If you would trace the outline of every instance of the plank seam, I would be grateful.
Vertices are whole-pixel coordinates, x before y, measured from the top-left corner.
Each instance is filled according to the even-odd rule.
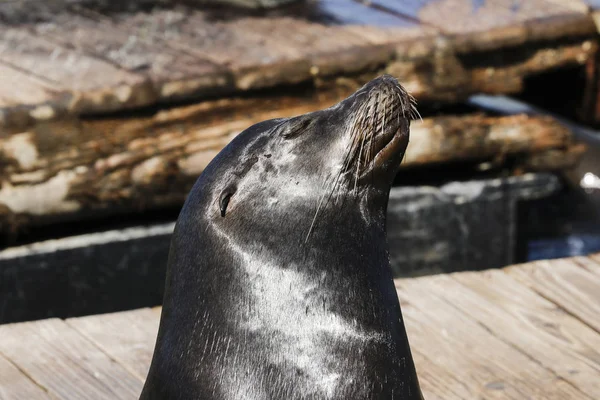
[[[4,354],[0,350],[0,356],[8,362],[8,363],[12,365],[28,379],[35,385],[43,391],[51,398],[58,399],[62,399],[58,395],[49,390],[49,389],[39,382],[31,375],[13,360]]]
[[[551,298],[547,296],[542,292],[535,287],[524,283],[522,284],[527,287],[541,297],[553,304],[559,309],[568,315],[579,321],[583,324],[599,334],[600,334],[600,330],[589,324],[583,319],[569,310],[559,303],[555,301]],[[577,266],[591,273],[589,270],[582,265],[578,263],[576,259],[571,259],[571,261],[574,261]],[[520,281],[512,276],[503,269],[502,270],[503,273],[511,278],[511,279],[516,280],[521,283]],[[534,265],[539,264],[539,261],[533,263]],[[549,260],[542,260],[547,262]],[[593,260],[588,257],[588,259]]]
[[[64,320],[65,323],[80,334],[80,335],[84,337],[103,353],[110,359],[122,367],[133,376],[145,383],[146,377],[141,376],[136,372],[134,370],[130,369],[129,365],[123,363],[119,360],[111,355],[104,347],[97,343],[86,333],[78,329],[76,325],[71,324],[69,320]]]
[[[571,259],[576,265],[580,267],[594,275],[597,273],[591,270],[579,261],[579,258],[575,257],[576,258]],[[594,264],[600,266],[600,262],[593,257],[591,256],[597,256],[598,254],[597,253],[590,255],[584,257]]]
[[[89,340],[86,336],[81,334],[78,330],[72,328],[71,325],[67,324],[65,320],[60,319],[68,328],[73,331],[80,337],[85,341],[89,343],[95,348],[108,357],[111,361],[115,362],[119,366],[123,367],[120,363],[108,355],[93,342]],[[97,376],[86,368],[81,367],[82,372],[91,377],[93,381],[94,381],[103,387],[107,389],[109,393],[116,394],[113,387],[111,387],[104,382],[98,379]],[[54,346],[52,342],[40,336],[39,340],[45,343],[47,346],[52,347],[62,353],[59,347]],[[76,365],[78,364],[77,360],[72,358],[69,354],[63,353],[65,357]],[[140,381],[140,378],[136,375],[131,374],[130,371],[124,368],[124,371],[136,380]]]
[[[5,61],[0,58],[0,64],[13,69],[40,81],[40,83],[46,85],[51,86],[43,88],[47,90],[53,94],[57,95],[60,90],[59,88],[60,82],[49,78],[46,76],[39,75],[31,71],[14,64]]]
[[[92,340],[75,328],[65,320],[62,320],[67,326],[81,336],[85,340],[91,344],[103,354],[105,354],[109,359],[117,364],[122,367],[124,366],[120,362],[110,355],[108,354]],[[135,379],[140,380],[139,376],[136,374],[132,374],[129,370],[125,369],[128,373],[134,377]],[[90,373],[86,368],[85,371],[86,373],[94,378],[95,378],[94,374]],[[100,382],[104,385],[105,387],[104,383]],[[108,388],[111,389],[113,388]]]
[[[498,339],[538,365],[541,368],[570,386],[577,391],[588,400],[596,400],[583,391],[575,384],[570,381],[566,378],[545,366],[545,365],[531,355],[525,352],[519,347],[503,337],[499,336],[485,324],[458,307],[451,302],[448,302],[454,309],[467,316],[471,320],[480,326],[490,334]],[[473,292],[474,296],[482,299],[482,301],[490,303],[491,301],[484,298],[458,280],[454,278],[454,274],[448,274],[449,278],[460,285],[466,290]],[[434,296],[443,301],[447,301],[435,292],[434,291]],[[508,276],[512,279],[515,278]]]

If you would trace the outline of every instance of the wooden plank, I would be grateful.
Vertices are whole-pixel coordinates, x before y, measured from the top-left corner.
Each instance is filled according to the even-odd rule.
[[[33,400],[52,399],[45,390],[34,382],[26,375],[0,354],[0,399],[5,400],[19,400],[24,399]]]
[[[270,36],[257,35],[236,29],[236,24],[243,23],[246,17],[239,18],[233,22],[223,21],[209,21],[206,14],[191,8],[183,8],[171,10],[156,10],[151,13],[139,13],[116,15],[114,19],[115,26],[132,34],[166,38],[166,42],[174,48],[211,61],[216,64],[229,68],[235,75],[237,89],[243,90],[274,85],[280,83],[293,83],[309,79],[310,75],[310,66],[307,59],[294,48],[283,46]]]
[[[472,272],[458,273],[447,276],[436,276],[428,280],[430,287],[439,297],[467,313],[502,340],[518,349],[564,380],[570,383],[591,398],[595,398],[600,391],[600,382],[597,378],[600,373],[600,335],[595,331],[563,311],[553,303],[544,299],[500,270],[489,270],[482,272]]]
[[[155,99],[152,87],[143,76],[122,70],[106,62],[57,45],[45,39],[32,34],[25,27],[15,27],[0,26],[0,61],[49,83],[64,91],[72,92],[68,107],[74,111],[89,110],[107,111],[129,106],[138,106],[152,103]]]
[[[496,337],[466,314],[470,310],[460,310],[451,303],[438,297],[428,284],[429,277],[424,278],[406,279],[395,281],[412,348],[427,355],[431,360],[453,374],[465,387],[468,392],[466,399],[480,398],[491,399],[523,399],[528,398],[551,399],[586,399],[585,395],[564,380],[560,379],[518,350]]]
[[[143,75],[152,80],[157,95],[162,100],[191,96],[232,89],[228,70],[196,55],[172,48],[161,35],[152,35],[142,30],[130,32],[124,31],[110,19],[94,13],[95,18],[89,18],[79,14],[64,12],[56,15],[49,23],[33,25],[32,29],[40,35],[67,48],[77,49],[92,57],[104,60],[132,73]]]
[[[41,79],[9,66],[0,63],[0,107],[4,107],[45,103],[50,102],[56,99],[58,95],[56,86]]]
[[[276,97],[257,99],[234,99],[205,102],[191,106],[176,108],[138,119],[107,118],[86,121],[64,120],[44,123],[20,134],[0,138],[0,153],[10,162],[0,169],[0,176],[5,183],[0,192],[0,220],[5,219],[7,230],[16,215],[21,227],[38,225],[49,219],[88,218],[100,210],[111,213],[117,210],[180,206],[197,177],[216,154],[240,132],[257,122],[273,118],[293,116],[328,107],[338,98],[332,93],[328,95]],[[494,118],[476,114],[453,117],[438,117],[413,123],[411,143],[402,166],[406,168],[468,160],[474,162],[493,162],[501,166],[504,157],[518,156],[523,163],[537,156],[534,167],[536,171],[567,168],[564,162],[577,162],[577,157],[562,157],[574,146],[568,130],[550,119],[516,116]],[[41,204],[37,199],[47,192],[53,193]],[[539,159],[549,151],[555,156]],[[518,164],[526,171],[531,166]]]
[[[279,46],[295,48],[297,52],[310,60],[312,76],[327,76],[337,74],[377,69],[389,62],[395,55],[399,43],[410,41],[412,46],[417,41],[426,41],[438,33],[433,29],[419,25],[411,21],[395,17],[395,25],[385,27],[366,25],[327,25],[299,19],[285,17],[276,19],[246,19],[236,22],[236,29],[266,37],[273,37]],[[317,6],[320,10],[329,7],[330,2],[347,13],[346,4],[354,4],[350,9],[353,15],[363,15],[354,7],[361,7],[367,10],[373,10],[363,5],[348,0],[342,3],[338,0],[330,0],[326,2],[319,2]]]
[[[572,260],[570,259],[543,261],[506,268],[505,272],[546,298],[555,303],[593,328],[600,333],[600,277],[581,267],[574,264],[574,260],[581,260],[585,258],[576,258]]]
[[[0,59],[6,63],[27,71],[32,75],[36,76],[60,86],[65,89],[76,91],[97,89],[108,86],[116,86],[122,84],[133,84],[138,83],[142,80],[139,76],[126,72],[100,60],[86,56],[81,53],[57,45],[30,33],[28,29],[0,26]]]
[[[578,257],[573,259],[576,263],[582,266],[591,272],[595,274],[600,276],[600,253],[596,253],[594,254],[590,254],[586,257]]]
[[[147,308],[137,310],[69,319],[65,322],[74,328],[100,348],[107,354],[134,375],[145,381],[152,357],[158,329],[160,314]]]
[[[52,396],[64,399],[132,399],[139,395],[144,381],[132,375],[63,321],[56,319],[0,326],[0,351],[36,382],[47,389]]]
[[[430,400],[467,400],[472,398],[466,384],[454,376],[452,371],[433,361],[425,354],[417,350],[413,347],[411,350],[415,364],[420,385],[425,399]]]
[[[214,73],[218,70],[218,66],[211,62],[184,52],[174,50],[164,44],[164,41],[147,35],[134,35],[121,31],[110,19],[106,18],[99,21],[77,14],[64,12],[57,15],[49,23],[33,25],[32,29],[41,36],[59,44],[63,47],[80,50],[93,57],[111,62],[124,70],[149,76],[155,81],[176,80]]]
[[[388,50],[382,57],[378,51],[368,53],[371,60],[367,60],[357,49],[368,49],[377,44],[394,43],[405,39],[431,36],[432,30],[426,30],[416,24],[405,19],[377,11],[348,0],[330,0],[317,6],[319,15],[325,12],[319,8],[332,4],[334,9],[329,13],[343,19],[335,10],[360,9],[361,13],[350,13],[366,18],[372,13],[390,19],[386,27],[375,26],[342,25],[330,26],[324,23],[288,17],[240,17],[230,21],[209,21],[206,14],[192,9],[183,10],[155,11],[151,14],[123,15],[117,20],[117,24],[132,33],[141,32],[166,39],[170,46],[202,57],[230,68],[235,78],[237,88],[243,90],[285,83],[293,83],[308,80],[318,71],[327,75],[335,72],[354,71],[365,68],[365,64],[370,65],[388,61],[394,50]]]
[[[390,0],[374,0],[373,4],[413,18],[424,24],[433,26],[452,36],[455,47],[461,51],[479,50],[518,45],[535,40],[544,40],[575,35],[592,35],[595,30],[592,20],[587,14],[557,2],[549,2],[545,0],[506,0],[484,1],[458,0],[421,0],[407,3]]]

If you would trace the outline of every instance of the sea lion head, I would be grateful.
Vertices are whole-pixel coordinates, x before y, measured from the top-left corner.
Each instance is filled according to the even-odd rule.
[[[269,120],[253,125],[241,133],[209,164],[196,186],[207,209],[202,211],[204,216],[211,216],[214,221],[253,218],[255,224],[262,224],[274,214],[288,214],[291,209],[297,214],[298,227],[308,237],[315,226],[313,219],[319,220],[326,209],[344,207],[348,200],[357,204],[365,201],[385,207],[389,190],[408,144],[410,119],[415,112],[414,100],[394,77],[384,75],[369,82],[349,97],[329,108],[294,117]]]

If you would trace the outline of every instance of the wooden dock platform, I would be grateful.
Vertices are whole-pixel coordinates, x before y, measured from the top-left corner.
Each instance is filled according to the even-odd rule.
[[[592,400],[600,398],[600,254],[590,256],[538,262],[481,272],[468,272],[397,280],[396,284],[423,391],[427,400],[482,399],[565,399]],[[62,320],[54,319],[0,326],[0,399],[136,399],[141,390],[151,358],[160,312],[157,308]]]

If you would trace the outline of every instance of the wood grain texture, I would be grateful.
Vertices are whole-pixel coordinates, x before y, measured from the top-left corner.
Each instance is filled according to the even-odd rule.
[[[594,253],[596,254],[591,254],[585,257],[581,257],[573,258],[573,261],[582,266],[589,271],[599,276],[600,276],[600,253]]]
[[[87,56],[78,51],[59,46],[22,28],[0,26],[0,59],[5,63],[16,67],[42,79],[60,86],[64,89],[69,89],[74,91],[97,90],[107,86],[117,86],[121,84],[135,84],[143,81],[140,76],[122,70],[99,59]]]
[[[134,399],[141,392],[143,381],[128,372],[75,330],[59,319],[51,319],[42,321],[6,325],[0,326],[0,352],[9,359],[37,383],[47,389],[52,396],[62,399]]]
[[[340,97],[315,95],[311,97],[275,97],[258,100],[246,99],[222,100],[168,110],[149,117],[133,119],[109,118],[82,121],[74,120],[47,121],[26,132],[0,139],[0,154],[6,162],[0,169],[0,176],[5,183],[0,193],[0,230],[39,225],[52,221],[90,218],[98,211],[113,213],[117,210],[139,210],[181,205],[198,176],[216,154],[240,132],[259,121],[302,114],[327,107]],[[461,116],[428,118],[412,123],[410,144],[402,168],[417,167],[439,163],[450,163],[468,160],[503,165],[505,159],[519,158],[515,165],[521,171],[560,170],[574,164],[581,154],[582,148],[574,144],[569,131],[551,119],[525,116],[495,117],[474,114]]]
[[[453,372],[441,365],[433,361],[434,358],[430,358],[426,353],[414,348],[414,345],[411,350],[414,360],[420,385],[425,399],[430,400],[467,400],[472,398],[470,394],[471,392],[468,387],[468,383],[463,382],[456,377]]]
[[[168,80],[176,80],[214,73],[219,69],[216,65],[199,57],[170,48],[163,39],[140,33],[136,35],[120,30],[109,18],[95,19],[71,12],[64,12],[54,16],[51,22],[43,24],[37,24],[32,27],[37,34],[66,48],[77,49],[89,56],[109,62],[128,72],[142,74],[157,82]]]
[[[150,104],[156,100],[154,90],[145,77],[122,69],[98,58],[87,56],[80,51],[60,46],[44,38],[31,33],[28,29],[21,27],[0,26],[0,62],[9,65],[57,88],[66,99],[54,99],[60,104],[56,107],[63,107],[74,113],[91,109],[102,111],[109,111],[129,107],[137,107]],[[39,103],[28,104],[23,105],[39,105]]]
[[[52,398],[43,388],[39,386],[7,359],[0,354],[0,400],[20,400],[24,399],[33,400],[48,400]]]
[[[540,261],[533,263],[506,268],[506,272],[523,284],[531,288],[545,298],[558,305],[600,333],[600,276],[592,273],[579,265],[579,263],[588,263],[585,258],[576,258],[572,259],[563,259],[547,261]]]
[[[421,278],[397,280],[396,285],[411,345],[416,350],[425,354],[434,362],[453,374],[465,387],[468,392],[468,398],[503,399],[586,399],[585,395],[566,381],[560,379],[537,362],[494,335],[470,316],[470,310],[461,310],[450,302],[437,296],[436,289],[429,284],[430,277]]]
[[[131,311],[69,319],[65,322],[90,340],[126,369],[137,377],[145,381],[152,357],[158,328],[160,315],[150,309],[140,309]]]
[[[42,104],[51,100],[57,96],[57,87],[51,83],[4,64],[0,64],[0,107],[5,107],[32,104]]]
[[[460,273],[432,278],[429,282],[437,295],[464,311],[502,340],[508,343],[538,362],[547,369],[579,389],[592,400],[600,391],[600,380],[596,379],[600,373],[600,334],[563,311],[553,303],[544,299],[500,270],[490,270],[478,273]]]
[[[320,85],[322,79],[389,72],[401,79],[416,97],[427,100],[457,101],[475,92],[512,93],[522,90],[524,77],[551,69],[584,64],[593,52],[585,40],[596,32],[589,16],[570,7],[541,0],[521,1],[501,0],[479,3],[465,0],[422,1],[403,3],[380,0],[369,6],[350,0],[323,0],[306,6],[308,10],[300,16],[292,12],[266,16],[230,14],[219,17],[201,7],[186,5],[148,9],[116,7],[109,12],[102,7],[90,8],[90,2],[75,1],[42,5],[32,2],[12,17],[0,8],[4,21],[22,21],[0,26],[0,60],[56,86],[68,96],[50,100],[53,114],[101,113],[152,105],[177,99],[204,98],[303,82]],[[532,49],[529,44],[518,49],[524,54],[495,55],[465,67],[458,53],[510,46],[519,46],[539,38],[566,38],[574,35],[581,39],[580,44],[544,42],[542,48]],[[7,122],[22,121],[17,111],[9,108]],[[470,32],[474,34],[458,34],[451,29]],[[13,124],[25,130],[30,124]],[[37,122],[35,116],[26,121]]]
[[[436,27],[454,39],[456,47],[461,51],[486,50],[502,47],[520,45],[530,41],[547,40],[563,37],[593,34],[595,28],[591,17],[584,9],[570,6],[557,1],[539,0],[498,0],[492,1],[446,0],[435,1],[429,0],[412,1],[408,3],[391,0],[374,0],[373,4],[413,18],[425,25]]]

